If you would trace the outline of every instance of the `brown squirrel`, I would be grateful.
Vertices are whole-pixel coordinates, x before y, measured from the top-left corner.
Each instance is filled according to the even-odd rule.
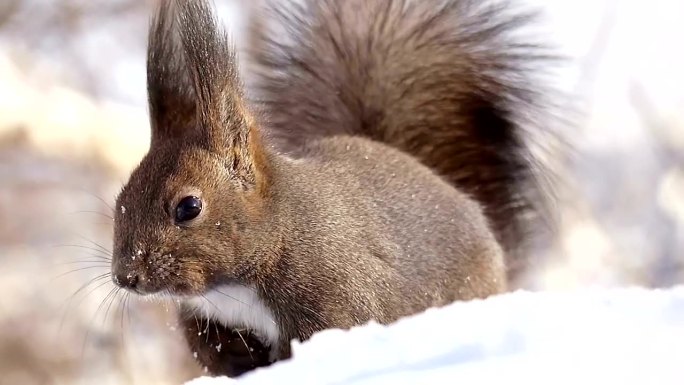
[[[290,356],[290,340],[303,340],[326,328],[347,328],[373,320],[383,323],[456,301],[483,298],[506,290],[536,212],[535,196],[543,196],[534,179],[534,165],[518,115],[534,103],[535,89],[527,64],[537,58],[533,46],[510,38],[508,33],[528,18],[509,14],[505,5],[471,0],[414,1],[404,0],[308,0],[290,4],[273,2],[267,31],[256,32],[252,65],[256,79],[253,98],[247,97],[238,72],[235,50],[205,0],[163,2],[150,28],[147,71],[152,133],[150,150],[117,197],[112,271],[115,284],[143,295],[161,293],[177,299],[187,341],[198,360],[212,373],[233,376]]]

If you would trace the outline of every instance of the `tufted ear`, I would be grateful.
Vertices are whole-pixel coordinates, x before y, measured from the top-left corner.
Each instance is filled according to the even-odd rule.
[[[175,16],[176,11],[174,5],[169,1],[162,1],[159,9],[150,26],[148,40],[147,69],[147,84],[151,129],[151,145],[155,146],[165,140],[181,137],[196,127],[196,107],[194,91],[186,66],[184,54],[179,44]]]
[[[267,174],[266,155],[256,123],[245,104],[243,87],[238,74],[235,50],[226,33],[218,24],[207,1],[201,0],[178,0],[171,6],[163,3],[150,33],[150,50],[148,54],[148,88],[153,124],[153,142],[183,135],[185,142],[201,147],[222,157],[231,174],[246,188],[263,186]]]

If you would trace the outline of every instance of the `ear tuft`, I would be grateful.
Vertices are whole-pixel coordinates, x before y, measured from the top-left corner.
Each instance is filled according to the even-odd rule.
[[[195,145],[200,146],[222,157],[233,176],[244,186],[248,188],[260,185],[265,180],[266,168],[266,155],[255,122],[245,104],[242,84],[239,77],[235,50],[226,33],[219,25],[208,2],[203,0],[178,0],[172,5],[163,3],[150,31],[150,50],[148,54],[148,84],[153,125],[157,137],[174,137],[182,134],[182,130],[193,132],[183,134]]]
[[[187,73],[183,52],[179,50],[177,32],[175,26],[175,12],[173,4],[168,1],[162,1],[156,15],[152,20],[149,30],[147,62],[147,83],[151,130],[151,145],[155,146],[162,141],[183,136],[188,130],[196,125],[196,105],[194,91],[191,81]]]
[[[245,117],[241,105],[243,95],[237,69],[237,60],[234,47],[224,30],[220,27],[206,1],[197,1],[187,0],[178,2],[179,10],[178,15],[179,31],[187,65],[197,97],[198,117],[202,125],[213,126],[228,123],[235,125],[244,124]]]

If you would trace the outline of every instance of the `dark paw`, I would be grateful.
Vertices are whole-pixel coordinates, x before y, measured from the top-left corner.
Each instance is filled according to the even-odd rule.
[[[270,347],[264,345],[257,336],[249,330],[222,326],[212,321],[207,325],[207,320],[203,320],[203,328],[194,319],[186,324],[186,338],[195,357],[201,365],[207,369],[213,375],[219,375],[231,377],[236,377],[257,368],[270,365]]]
[[[256,336],[249,331],[244,329],[234,329],[230,331],[226,328],[224,333],[220,333],[220,343],[214,347],[219,356],[221,370],[225,375],[238,376],[256,368],[270,365],[270,348],[265,346]]]

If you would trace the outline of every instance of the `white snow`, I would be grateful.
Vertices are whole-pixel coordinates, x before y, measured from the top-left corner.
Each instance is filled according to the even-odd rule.
[[[347,331],[331,330],[320,332],[303,344],[293,343],[294,358],[251,373],[237,380],[203,377],[187,383],[194,385],[247,384],[338,384],[343,385],[414,384],[499,384],[503,382],[515,384],[681,384],[684,361],[684,286],[664,290],[649,290],[637,288],[609,289],[588,289],[572,292],[519,292],[493,297],[487,300],[458,303],[439,309],[431,309],[421,314],[403,319],[387,327],[373,323]]]
[[[216,385],[231,384],[235,384],[237,381],[229,378],[224,378],[201,377],[192,380],[185,383],[185,385]]]

